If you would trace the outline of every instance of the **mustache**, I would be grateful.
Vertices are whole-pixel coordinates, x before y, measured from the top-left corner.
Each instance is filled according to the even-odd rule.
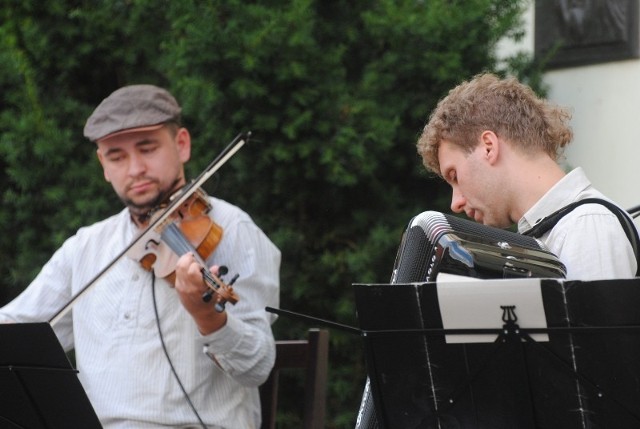
[[[157,208],[162,204],[169,200],[171,196],[179,187],[182,177],[176,177],[169,186],[159,190],[158,195],[152,200],[141,204],[137,204],[130,199],[123,196],[120,199],[132,212],[138,215],[144,215]],[[127,191],[131,189],[135,184],[147,181],[154,183],[160,183],[157,179],[145,176],[143,176],[134,180],[126,186]]]
[[[130,191],[133,187],[141,183],[144,183],[149,182],[154,184],[158,184],[159,180],[156,178],[148,176],[141,176],[133,179],[128,183],[127,184],[125,188],[126,191]]]

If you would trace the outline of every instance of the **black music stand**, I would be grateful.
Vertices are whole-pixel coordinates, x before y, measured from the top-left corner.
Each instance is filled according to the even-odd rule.
[[[102,427],[88,398],[77,377],[77,371],[73,368],[49,323],[27,323],[25,324],[0,324],[0,428],[57,429],[79,428],[90,429]]]
[[[640,427],[640,301],[640,279],[583,282],[554,280],[542,280],[540,284],[547,328],[528,331],[548,334],[549,342],[537,342],[530,339],[527,329],[518,328],[494,343],[447,344],[441,316],[436,284],[355,285],[356,301],[375,410],[380,428],[498,429],[577,428],[636,428]],[[467,332],[473,334],[473,326]]]

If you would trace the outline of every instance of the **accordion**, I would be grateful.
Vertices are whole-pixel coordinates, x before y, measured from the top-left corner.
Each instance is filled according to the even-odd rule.
[[[550,252],[542,242],[535,238],[481,224],[454,216],[432,211],[426,211],[412,218],[403,234],[392,274],[391,283],[402,283],[436,281],[439,274],[445,273],[484,279],[524,277],[551,278],[565,278],[566,269],[556,256]]]

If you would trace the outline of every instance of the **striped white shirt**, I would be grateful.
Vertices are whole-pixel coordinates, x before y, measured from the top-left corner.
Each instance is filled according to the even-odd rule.
[[[617,217],[603,205],[595,203],[582,205],[576,208],[560,220],[555,227],[540,238],[567,268],[567,280],[589,280],[634,278],[637,266],[633,249]],[[579,166],[566,175],[547,192],[533,207],[528,210],[518,224],[518,232],[525,232],[542,219],[570,203],[588,198],[596,198],[607,199],[604,195],[595,189]]]
[[[172,363],[199,417],[209,428],[258,429],[260,422],[260,407],[257,387],[267,378],[275,358],[275,345],[271,327],[274,317],[265,311],[265,306],[279,307],[280,252],[244,211],[222,200],[211,197],[211,216],[223,230],[223,239],[206,263],[228,266],[228,279],[237,272],[240,276],[233,287],[240,300],[236,305],[227,305],[228,321],[222,329],[208,336],[200,335],[191,317],[181,305],[177,294],[164,279],[156,279],[154,287],[162,334]],[[163,351],[156,323],[152,293],[153,275],[143,269],[136,260],[126,257],[117,262],[73,307],[53,328],[65,350],[75,349],[78,376],[103,426],[108,429],[133,428],[202,427],[171,372],[169,362]],[[83,287],[139,234],[126,209],[118,214],[80,230],[63,244],[43,268],[31,285],[19,296],[0,310],[0,318],[20,322],[47,322]],[[216,364],[203,350],[214,356]]]

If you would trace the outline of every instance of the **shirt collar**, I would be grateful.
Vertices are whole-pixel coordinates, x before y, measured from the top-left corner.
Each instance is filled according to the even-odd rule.
[[[550,189],[530,208],[518,222],[518,231],[522,233],[526,231],[532,227],[545,217],[568,204],[579,199],[580,194],[587,190],[592,186],[586,175],[581,167],[578,167],[567,174]]]

